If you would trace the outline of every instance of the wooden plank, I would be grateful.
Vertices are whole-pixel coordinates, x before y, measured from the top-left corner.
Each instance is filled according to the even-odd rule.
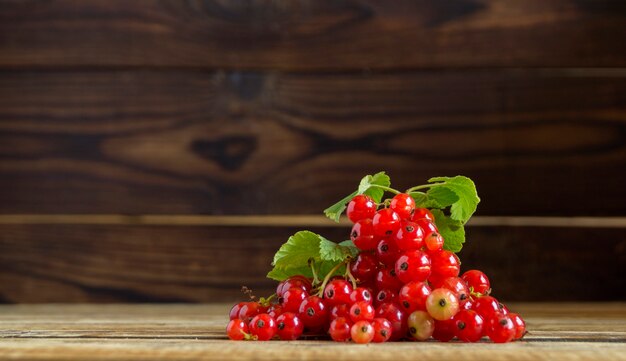
[[[423,343],[401,342],[362,346],[351,344],[307,340],[291,342],[272,341],[268,343],[225,341],[224,330],[229,305],[60,305],[39,305],[0,306],[0,353],[12,359],[47,360],[67,359],[124,360],[146,359],[161,360],[201,359],[205,360],[230,359],[286,360],[295,358],[305,360],[314,359],[413,360],[417,352],[423,360],[447,359],[463,354],[463,358],[503,360],[549,359],[572,360],[622,360],[626,352],[626,303],[545,304],[517,304],[512,306],[526,318],[529,332],[523,340],[505,345],[498,345],[483,341],[475,344],[427,342]]]
[[[620,0],[555,0],[536,2],[481,0],[457,0],[444,2],[412,1],[381,2],[370,0],[343,2],[310,0],[294,2],[188,2],[147,0],[130,2],[118,0],[23,2],[4,0],[0,9],[0,67],[96,66],[156,66],[308,70],[313,69],[389,69],[422,67],[549,66],[626,66],[626,49],[623,40],[626,36],[626,9]]]
[[[198,302],[232,301],[243,298],[239,290],[245,284],[261,296],[273,293],[276,283],[265,278],[274,253],[287,238],[302,227],[201,227],[93,225],[0,225],[0,301],[5,303],[78,302]],[[460,254],[464,270],[475,268],[483,269],[491,278],[495,296],[507,301],[552,300],[620,300],[625,298],[623,229],[511,227],[468,227],[468,242]],[[349,228],[315,227],[310,229],[338,242],[348,237]]]
[[[626,76],[623,70],[479,70],[398,72],[379,74],[288,74],[243,72],[161,71],[5,71],[0,74],[0,213],[229,214],[315,214],[353,190],[362,175],[385,168],[400,189],[437,175],[465,174],[476,180],[482,200],[479,215],[626,215],[625,197],[626,124]],[[594,202],[580,202],[581,195],[592,192]]]

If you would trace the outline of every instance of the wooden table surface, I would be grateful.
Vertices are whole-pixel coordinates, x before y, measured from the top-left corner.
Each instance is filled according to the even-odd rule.
[[[514,309],[526,317],[529,333],[523,341],[506,344],[493,344],[486,341],[476,344],[428,342],[401,342],[365,345],[341,344],[328,341],[260,342],[236,342],[227,340],[224,333],[229,304],[194,305],[0,305],[0,359],[55,360],[67,359],[78,360],[181,360],[194,359],[217,360],[281,360],[304,359],[343,360],[347,359],[364,360],[412,360],[479,359],[524,360],[547,359],[572,360],[592,359],[603,360],[626,360],[626,303],[611,303],[555,304],[534,303],[510,305]]]

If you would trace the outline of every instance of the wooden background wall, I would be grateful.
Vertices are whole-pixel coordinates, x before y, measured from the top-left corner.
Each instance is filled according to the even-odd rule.
[[[350,231],[323,220],[321,210],[352,190],[363,174],[386,169],[398,187],[404,188],[436,175],[466,174],[476,180],[482,200],[462,254],[463,268],[480,267],[491,276],[496,295],[505,300],[622,300],[626,299],[626,6],[622,0],[587,0],[317,1],[242,1],[0,0],[0,302],[119,302],[220,301],[237,299],[241,283],[265,293],[274,285],[264,278],[273,252],[291,233],[306,227],[339,241]]]

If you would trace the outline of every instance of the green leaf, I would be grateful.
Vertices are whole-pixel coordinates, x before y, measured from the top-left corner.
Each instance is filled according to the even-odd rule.
[[[444,239],[444,249],[457,253],[461,250],[465,241],[465,233],[462,221],[452,219],[444,214],[441,210],[433,209],[431,211],[435,218],[435,223],[440,233]]]
[[[375,187],[377,185],[386,187],[390,187],[390,179],[388,175],[386,175],[384,171],[371,175],[367,175],[361,179],[357,191],[354,192],[343,198],[343,199],[324,210],[325,215],[332,220],[338,222],[342,213],[345,211],[347,204],[353,197],[359,194],[367,194],[378,203],[382,198],[385,190]]]
[[[442,182],[433,186],[427,193],[429,197],[435,199],[443,205],[446,204],[451,206],[450,212],[451,218],[465,224],[476,210],[478,203],[481,201],[477,194],[476,188],[472,180],[463,176],[457,176],[453,177],[436,177],[429,179],[430,183]],[[450,192],[452,192],[459,198],[455,201],[451,202]]]
[[[294,268],[294,267],[286,269],[275,267],[265,277],[278,281],[282,281],[290,277],[297,275],[302,275],[306,277],[313,277],[312,272],[310,267],[300,267]]]
[[[358,248],[350,241],[345,241],[338,244],[327,240],[322,238],[320,244],[320,254],[322,261],[343,262],[348,257],[355,257],[359,252]]]
[[[320,262],[320,242],[324,238],[310,231],[300,231],[290,237],[287,242],[282,245],[275,255],[272,263],[275,267],[284,269],[293,268],[297,268],[307,266],[310,258]]]

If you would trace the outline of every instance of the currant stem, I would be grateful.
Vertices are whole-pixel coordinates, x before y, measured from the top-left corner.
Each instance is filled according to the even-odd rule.
[[[346,268],[346,272],[344,273],[344,277],[348,277],[350,280],[352,284],[353,288],[357,288],[357,282],[350,270],[350,268],[347,264]]]
[[[412,187],[408,189],[407,189],[405,193],[410,193],[418,190],[421,189],[432,188],[430,187],[438,186],[443,184],[445,183],[433,183],[431,184],[420,185],[418,186]]]
[[[313,277],[313,284],[316,285],[320,283],[315,267],[315,263],[314,259],[310,259],[308,263],[311,268],[312,273]]]
[[[371,184],[370,187],[370,188],[373,187],[381,189],[388,192],[396,194],[400,194],[401,192],[395,189],[388,187],[380,185],[375,184]]]
[[[328,282],[334,273],[342,266],[346,264],[345,260],[344,262],[339,263],[331,269],[325,277],[321,285],[317,294],[318,297],[323,297],[323,293],[326,286]]]

